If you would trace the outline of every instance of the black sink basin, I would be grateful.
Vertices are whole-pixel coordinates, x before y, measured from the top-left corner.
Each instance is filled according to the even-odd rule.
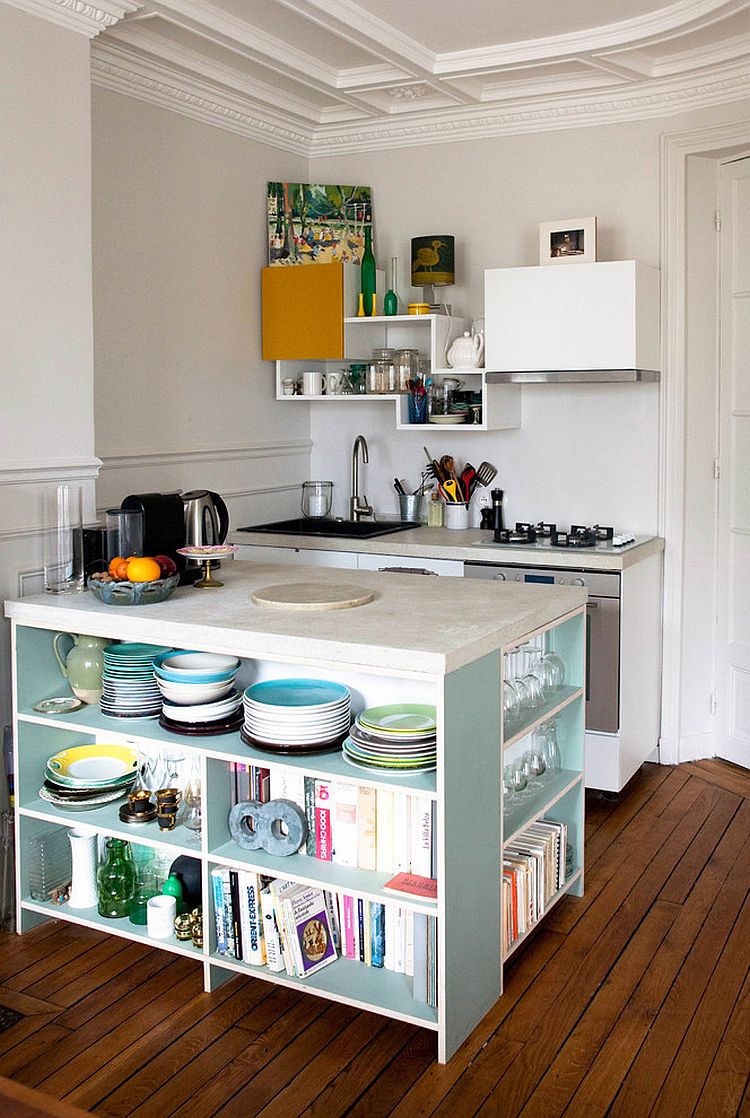
[[[308,518],[296,518],[261,525],[242,527],[237,531],[252,533],[287,534],[297,536],[322,536],[332,538],[366,539],[415,528],[420,525],[412,522],[400,522],[350,521]]]

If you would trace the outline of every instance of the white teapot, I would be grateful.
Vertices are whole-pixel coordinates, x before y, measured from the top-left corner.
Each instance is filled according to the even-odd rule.
[[[473,369],[481,366],[483,355],[483,339],[481,334],[472,335],[466,330],[461,337],[457,338],[453,343],[447,355],[448,362],[451,367],[461,369]]]

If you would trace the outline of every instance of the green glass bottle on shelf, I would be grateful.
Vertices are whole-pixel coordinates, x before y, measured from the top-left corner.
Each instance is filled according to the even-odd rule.
[[[176,901],[176,914],[179,915],[183,912],[183,891],[182,884],[178,877],[174,874],[170,874],[162,887],[162,894],[174,896]]]
[[[398,268],[398,262],[397,257],[391,257],[391,261],[389,283],[389,287],[384,297],[383,304],[383,313],[387,316],[394,316],[398,314],[397,274]]]
[[[372,247],[372,229],[369,225],[364,228],[365,245],[361,263],[361,282],[362,304],[365,316],[371,316],[376,314],[376,265]]]
[[[125,918],[129,916],[130,906],[135,890],[137,873],[129,843],[121,839],[109,838],[106,843],[106,859],[99,867],[97,874],[98,913],[105,918]]]

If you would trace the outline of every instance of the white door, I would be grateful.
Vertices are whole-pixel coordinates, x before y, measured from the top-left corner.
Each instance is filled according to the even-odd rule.
[[[720,472],[718,509],[717,704],[716,755],[750,768],[750,157],[724,164],[720,169],[721,246],[720,295],[720,387],[719,420]]]

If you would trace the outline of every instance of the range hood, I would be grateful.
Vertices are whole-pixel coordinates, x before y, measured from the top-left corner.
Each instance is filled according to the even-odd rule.
[[[659,270],[634,260],[605,262],[579,263],[489,270],[485,271],[485,375],[487,383],[634,383],[660,380],[659,309]]]
[[[499,384],[516,383],[538,384],[547,383],[562,383],[566,384],[577,383],[617,383],[658,382],[661,375],[658,370],[631,368],[629,369],[583,369],[491,371],[487,370],[485,376],[486,382]]]

